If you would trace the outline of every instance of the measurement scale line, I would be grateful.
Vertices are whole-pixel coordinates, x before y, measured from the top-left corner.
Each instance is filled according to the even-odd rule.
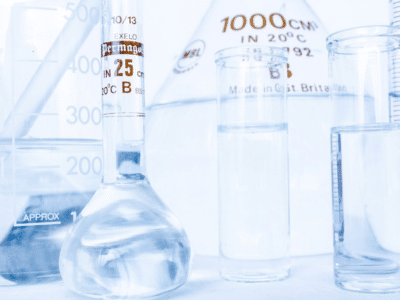
[[[56,113],[29,113],[25,114],[21,113],[16,113],[15,116],[57,116],[60,114]]]
[[[43,62],[56,63],[59,61],[53,60],[45,60],[29,59],[17,59],[19,60],[14,60],[14,62]]]
[[[145,117],[145,115],[144,113],[134,112],[123,112],[119,113],[105,113],[104,112],[103,117]]]
[[[144,117],[144,115],[134,115],[128,116],[122,115],[122,116],[120,115],[118,116],[105,116],[103,117],[108,117],[108,118],[112,117],[116,118],[121,117],[119,118],[124,118],[139,117]]]
[[[16,227],[20,227],[37,226],[42,226],[57,225],[61,225],[61,224],[60,220],[59,222],[55,222],[39,223],[25,223],[27,224],[19,223],[14,223],[15,228]]]
[[[15,167],[16,170],[33,169],[58,169],[62,168],[59,166],[28,166],[26,167]]]
[[[24,10],[35,9],[40,10],[44,10],[55,11],[59,10],[57,8],[43,7],[27,6],[29,7],[20,7],[16,6],[15,8],[17,9]]]

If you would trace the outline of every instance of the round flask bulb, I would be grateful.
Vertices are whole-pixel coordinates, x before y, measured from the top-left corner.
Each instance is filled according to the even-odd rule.
[[[136,184],[101,186],[77,220],[67,235],[62,248],[60,258],[60,271],[65,284],[76,293],[95,298],[115,299],[152,297],[175,289],[184,284],[188,278],[191,259],[191,253],[188,238],[177,220],[169,210],[163,204],[151,187],[146,179],[142,182]]]

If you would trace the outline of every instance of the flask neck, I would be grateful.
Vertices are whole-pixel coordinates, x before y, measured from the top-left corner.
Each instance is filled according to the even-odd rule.
[[[132,183],[146,178],[144,150],[144,110],[145,106],[144,91],[144,78],[142,32],[141,28],[142,20],[142,6],[140,0],[103,0],[102,29],[102,47],[101,51],[102,61],[103,146],[103,184]]]
[[[114,116],[108,117],[103,115],[103,159],[104,163],[103,176],[103,183],[109,184],[126,183],[132,183],[146,178],[145,156],[144,128],[143,124],[144,116]],[[136,139],[130,139],[129,135],[137,135]]]

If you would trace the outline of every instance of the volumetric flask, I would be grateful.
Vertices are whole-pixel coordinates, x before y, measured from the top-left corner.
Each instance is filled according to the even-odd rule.
[[[291,244],[294,255],[323,253],[333,250],[329,236],[331,229],[329,143],[330,117],[327,60],[325,41],[327,33],[323,25],[304,0],[214,0],[198,28],[178,59],[171,73],[148,109],[147,151],[149,176],[160,195],[182,222],[191,240],[195,253],[211,255],[218,255],[218,200],[217,179],[216,84],[214,54],[221,49],[238,46],[266,46],[286,48],[289,56],[287,90],[288,99],[289,149],[290,173],[291,215]],[[175,188],[178,181],[181,188]]]
[[[100,88],[100,58],[98,53],[100,2],[96,0],[66,1],[11,1],[2,1],[0,11],[0,198],[0,285],[33,283],[60,279],[58,263],[62,242],[69,227],[91,198],[101,179],[102,164],[101,151],[101,99],[95,94]]]
[[[330,73],[332,88],[332,100],[334,115],[334,126],[331,131],[332,185],[334,228],[334,261],[335,283],[342,288],[355,291],[378,293],[400,291],[400,244],[399,240],[400,228],[400,152],[400,125],[397,121],[399,117],[399,107],[395,100],[397,95],[393,95],[392,77],[390,71],[392,57],[400,53],[400,27],[372,26],[351,29],[336,33],[328,37],[327,46],[329,51]]]
[[[89,203],[82,212],[65,239],[60,256],[60,271],[65,284],[75,292],[87,296],[106,299],[151,297],[170,291],[184,284],[188,278],[191,258],[189,242],[185,232],[178,221],[156,194],[148,181],[145,167],[144,144],[144,102],[144,48],[141,30],[143,22],[141,0],[103,0],[102,20],[103,38],[101,47],[102,67],[103,134],[104,142],[104,170],[102,183]]]

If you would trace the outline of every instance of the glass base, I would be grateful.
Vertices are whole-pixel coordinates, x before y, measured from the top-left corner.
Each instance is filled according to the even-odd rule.
[[[58,271],[54,273],[48,272],[49,273],[41,272],[26,272],[16,273],[10,274],[12,273],[0,273],[0,289],[2,285],[3,286],[24,285],[42,284],[47,283],[57,282],[62,280],[61,276]]]
[[[222,256],[219,261],[220,265],[219,269],[220,271],[220,275],[224,280],[243,282],[266,282],[283,280],[289,277],[290,273],[290,257],[285,257],[277,259],[259,259],[255,260],[249,259],[231,259]]]
[[[391,280],[386,278],[363,278],[364,276],[356,274],[349,274],[343,275],[343,274],[339,276],[337,274],[335,277],[335,282],[336,286],[345,290],[357,292],[368,293],[379,293],[383,294],[388,293],[395,293],[400,292],[400,280],[396,279]]]
[[[283,280],[289,277],[290,273],[290,270],[289,270],[277,273],[265,273],[261,271],[256,272],[236,273],[228,273],[221,271],[220,272],[220,276],[224,279],[229,281],[246,282],[265,282],[278,281]]]

